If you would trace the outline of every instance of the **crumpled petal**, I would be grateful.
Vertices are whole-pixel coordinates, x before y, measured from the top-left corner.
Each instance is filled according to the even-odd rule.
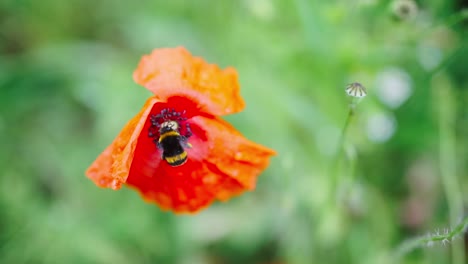
[[[138,190],[146,201],[155,203],[161,208],[165,210],[171,210],[177,213],[194,213],[208,206],[216,199],[225,200],[244,191],[244,187],[234,179],[216,170],[216,168],[210,168],[209,164],[190,159],[182,166],[176,167],[172,167],[165,162],[160,162],[151,174],[145,173],[140,174],[133,171],[127,180],[127,185]]]
[[[154,97],[150,97],[147,101],[139,113],[127,123],[118,136],[114,140],[97,158],[91,165],[86,172],[87,177],[91,179],[97,186],[102,187],[111,188],[115,190],[120,189],[122,184],[126,182],[134,156],[134,152],[137,144],[137,140],[141,133],[143,128],[147,122],[150,113],[155,103],[160,101]]]
[[[226,200],[245,191],[254,189],[257,176],[269,164],[269,157],[276,152],[248,140],[226,122],[213,116],[193,116],[189,121],[193,134],[189,141],[192,147],[186,149],[188,156],[188,160],[183,166],[173,167],[161,159],[160,153],[150,137],[143,133],[139,137],[129,176],[126,183],[140,192],[146,201],[158,204],[162,209],[171,210],[178,213],[191,213],[201,210],[216,200]],[[143,128],[144,132],[150,127],[149,123]],[[158,107],[154,107],[153,112],[159,112]]]
[[[223,115],[235,113],[240,111],[244,108],[245,104],[240,95],[239,86],[236,69],[229,67],[225,69],[221,69],[216,65],[207,63],[201,57],[194,57],[183,47],[174,48],[156,49],[149,55],[143,56],[138,66],[133,75],[135,82],[145,87],[155,94],[158,99],[164,101],[173,96],[181,96],[188,97],[196,102],[199,106],[200,111],[214,115]]]
[[[202,116],[196,116],[192,118],[192,123],[205,129],[207,141],[204,142],[207,156],[203,158],[209,163],[216,167],[219,171],[229,176],[242,184],[243,187],[249,190],[254,190],[256,183],[256,178],[269,164],[269,158],[277,153],[272,150],[247,139],[231,125],[220,118],[215,117],[209,118]]]
[[[129,121],[117,137],[91,165],[85,174],[99,186],[117,190],[124,184],[138,190],[146,201],[155,203],[164,209],[179,213],[196,212],[209,205],[216,200],[224,201],[247,190],[254,190],[257,176],[268,166],[270,156],[275,154],[274,151],[248,140],[230,125],[216,116],[240,112],[244,107],[244,102],[239,93],[239,85],[237,79],[237,72],[232,68],[221,69],[215,65],[209,64],[200,58],[194,57],[184,48],[154,50],[150,55],[144,56],[134,74],[135,81],[153,92],[154,96],[148,99],[141,111]],[[179,134],[187,136],[188,142],[183,141],[183,146],[187,153],[187,162],[180,166],[171,166],[162,157],[162,148],[156,144],[159,135],[154,132],[156,128],[149,120],[153,114],[158,121],[161,117],[166,121],[177,115],[180,128]],[[166,115],[167,111],[178,114]]]

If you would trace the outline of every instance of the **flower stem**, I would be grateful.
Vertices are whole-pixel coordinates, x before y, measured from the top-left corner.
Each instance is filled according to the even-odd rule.
[[[447,230],[441,233],[438,231],[435,232],[426,236],[417,237],[407,240],[401,244],[394,252],[393,257],[395,260],[399,259],[410,252],[417,248],[427,246],[431,246],[435,243],[439,242],[445,245],[445,244],[450,242],[454,240],[457,236],[462,234],[468,227],[468,217],[467,217],[457,225],[451,230]]]
[[[463,213],[463,200],[456,174],[456,165],[457,161],[455,128],[456,116],[456,106],[449,81],[444,78],[442,74],[434,76],[433,80],[434,102],[439,106],[438,113],[439,139],[439,156],[441,180],[448,205],[450,222],[452,226]],[[459,264],[464,263],[464,254],[460,243],[452,245],[452,263]]]
[[[331,178],[333,181],[332,190],[336,192],[337,184],[338,186],[339,177],[337,174],[339,171],[339,163],[341,158],[344,151],[344,147],[345,143],[346,135],[353,116],[354,116],[354,104],[350,104],[348,114],[343,127],[341,131],[337,146],[337,149],[334,157],[331,163],[330,172]]]
[[[338,143],[338,147],[336,160],[337,159],[338,161],[341,155],[344,150],[345,140],[349,125],[351,122],[352,118],[354,115],[354,108],[352,107],[350,107],[345,123],[342,129]]]

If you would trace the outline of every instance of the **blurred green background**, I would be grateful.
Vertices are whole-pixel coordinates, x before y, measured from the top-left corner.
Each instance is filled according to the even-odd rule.
[[[463,263],[462,235],[446,246],[441,243],[416,249],[396,260],[391,257],[406,239],[456,225],[468,200],[468,41],[467,2],[442,0],[415,1],[410,0],[388,1],[369,0],[315,1],[299,0],[181,1],[1,0],[0,5],[0,263],[270,263]],[[139,111],[150,93],[133,82],[132,73],[142,55],[150,53],[153,48],[183,46],[212,63],[237,68],[247,106],[243,112],[226,118],[248,138],[277,150],[279,154],[271,160],[271,166],[259,177],[257,189],[225,203],[217,203],[199,214],[176,216],[144,202],[135,191],[125,188],[117,192],[98,188],[83,175],[86,168],[113,139],[127,121]],[[367,88],[368,96],[361,100],[346,130],[343,144],[338,144],[350,106],[344,90],[350,82],[360,82]]]

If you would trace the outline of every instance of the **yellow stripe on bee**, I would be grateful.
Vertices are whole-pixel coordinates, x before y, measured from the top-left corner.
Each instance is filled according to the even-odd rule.
[[[159,142],[160,144],[166,137],[175,136],[180,136],[180,134],[176,131],[173,130],[169,131],[160,135]]]
[[[185,151],[180,154],[170,157],[165,157],[165,159],[170,165],[171,163],[171,165],[183,160],[185,160],[187,157],[187,152]]]

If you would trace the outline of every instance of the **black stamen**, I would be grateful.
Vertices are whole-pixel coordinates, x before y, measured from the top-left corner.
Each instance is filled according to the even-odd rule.
[[[185,137],[188,138],[192,135],[192,131],[191,130],[190,125],[188,122],[186,125],[186,133]]]
[[[188,119],[185,116],[186,110],[181,111],[179,112],[174,109],[176,108],[163,108],[160,113],[150,116],[150,123],[151,125],[148,130],[148,137],[153,138],[153,142],[157,145],[158,148],[161,148],[159,141],[160,135],[168,130],[173,130],[179,133],[184,133],[180,137],[182,141],[187,142],[187,139],[193,134],[189,124],[185,122]],[[178,124],[171,123],[172,121]]]

